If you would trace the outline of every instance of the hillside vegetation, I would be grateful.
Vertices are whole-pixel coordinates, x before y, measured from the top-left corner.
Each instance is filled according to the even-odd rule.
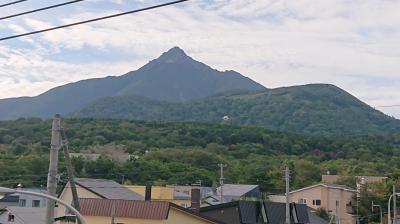
[[[69,138],[71,151],[76,152],[92,147],[111,144],[124,146],[127,152],[138,157],[134,160],[124,163],[117,163],[105,158],[93,162],[74,159],[74,166],[77,176],[113,179],[120,182],[122,178],[132,183],[142,184],[150,182],[157,184],[190,184],[200,180],[206,185],[211,186],[218,179],[218,163],[226,163],[226,183],[237,183],[260,184],[264,192],[283,192],[282,170],[286,160],[293,170],[292,188],[302,187],[319,181],[321,175],[328,171],[332,174],[359,175],[388,175],[394,179],[400,176],[400,134],[380,136],[340,137],[313,136],[290,134],[269,131],[263,128],[191,123],[160,123],[99,119],[68,119],[63,122]],[[14,186],[19,183],[29,186],[45,185],[47,176],[51,121],[36,119],[21,119],[14,121],[0,121],[0,186]],[[62,181],[66,180],[64,163],[61,156],[60,172]]]
[[[336,86],[323,84],[310,85],[273,89],[264,91],[250,92],[239,91],[221,94],[194,101],[177,103],[152,100],[148,98],[133,96],[109,97],[97,101],[72,114],[73,117],[114,118],[166,122],[185,122],[190,121],[214,123],[221,124],[223,116],[229,116],[230,120],[225,122],[234,125],[261,126],[271,130],[296,133],[329,134],[343,135],[374,134],[386,134],[400,131],[400,121],[390,117],[374,109]]]

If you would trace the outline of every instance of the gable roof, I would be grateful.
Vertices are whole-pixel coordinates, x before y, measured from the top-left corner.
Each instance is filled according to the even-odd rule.
[[[285,222],[286,210],[285,203],[269,202],[247,201],[235,201],[233,202],[225,203],[201,208],[201,212],[204,213],[215,210],[220,209],[232,207],[237,207],[239,212],[240,221],[244,224],[254,224],[258,223],[263,220],[263,211],[268,224],[280,224]],[[309,223],[308,209],[306,205],[300,204],[295,204],[293,202],[290,206],[291,212],[291,223]],[[221,215],[225,215],[222,212]]]
[[[332,184],[321,183],[314,185],[299,189],[295,190],[290,192],[290,194],[306,190],[317,187],[324,187],[333,189],[337,189],[346,191],[351,192],[357,192],[356,190],[351,188],[344,185]]]
[[[79,201],[82,215],[91,216],[102,216],[111,217],[113,213],[113,209],[115,212],[115,216],[118,217],[133,218],[142,219],[163,220],[168,218],[169,208],[170,205],[169,202],[155,201],[144,201],[124,200],[102,199],[85,198],[81,198]],[[115,209],[112,207],[115,206]]]
[[[100,216],[111,217],[114,211],[115,216],[119,217],[140,219],[155,220],[164,220],[168,219],[169,212],[171,208],[178,210],[200,219],[206,220],[214,224],[223,224],[222,222],[216,221],[174,204],[169,202],[159,201],[146,201],[124,200],[103,199],[87,198],[80,198],[79,201],[81,209],[81,214],[88,216]]]
[[[233,184],[224,184],[223,187],[223,192],[224,196],[242,197],[243,196],[247,194],[249,192],[259,187],[258,185],[251,185]],[[219,186],[217,189],[217,194],[219,194],[221,189]]]
[[[75,178],[75,183],[80,186],[93,193],[105,199],[114,199],[137,200],[144,200],[144,197],[139,194],[134,192],[130,190],[126,187],[112,180],[99,179],[81,178]]]
[[[35,224],[45,223],[45,221],[46,209],[44,208],[21,207],[15,206],[10,206],[5,209],[15,217],[15,220],[19,220],[22,223],[37,223]]]

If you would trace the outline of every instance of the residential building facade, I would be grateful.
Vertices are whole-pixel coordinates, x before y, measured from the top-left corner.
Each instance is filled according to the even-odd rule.
[[[342,185],[326,184],[319,184],[307,187],[290,192],[289,200],[296,203],[305,204],[309,207],[315,209],[323,208],[337,219],[338,223],[345,224],[354,224],[356,220],[356,217],[353,213],[352,209],[353,199],[357,191]]]

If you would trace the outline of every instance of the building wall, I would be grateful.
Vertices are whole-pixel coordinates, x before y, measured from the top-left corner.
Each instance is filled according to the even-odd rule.
[[[3,224],[25,224],[23,223],[19,220],[18,221],[18,217],[16,215],[14,221],[15,222],[8,222],[9,211],[8,213],[8,211],[5,212],[0,215],[0,223]]]
[[[40,206],[38,207],[46,207],[47,201],[48,200],[41,197],[34,196],[28,195],[24,195],[23,194],[19,195],[19,197],[20,203],[22,199],[23,200],[25,200],[25,206],[22,207],[33,207],[33,201],[35,200],[40,201]],[[19,206],[21,206],[21,202],[20,204],[19,202]],[[40,193],[44,193],[46,192],[42,192]]]
[[[62,192],[59,198],[64,201],[70,204],[72,204],[72,194],[70,186],[70,183],[68,182]],[[78,196],[80,198],[102,198],[97,195],[83,188],[76,184]],[[55,216],[57,217],[66,215],[66,210],[65,206],[61,205],[58,205],[57,209],[56,207],[56,212]]]
[[[339,189],[335,189],[322,186],[318,186],[297,192],[295,192],[290,194],[290,201],[298,203],[301,199],[305,199],[307,206],[316,209],[323,208],[333,215],[338,214],[341,224],[351,224],[355,223],[355,219],[354,219],[353,215],[347,213],[347,206],[352,200],[354,194],[355,193]],[[317,199],[321,200],[321,206],[313,205],[313,200]],[[338,203],[338,206],[335,204]]]
[[[191,200],[186,200],[174,199],[175,188],[171,187],[167,187],[153,186],[152,189],[152,200],[157,201],[165,201],[170,202],[183,207],[190,207],[191,205]],[[128,189],[139,194],[144,197],[145,197],[145,186],[131,185],[125,185]]]

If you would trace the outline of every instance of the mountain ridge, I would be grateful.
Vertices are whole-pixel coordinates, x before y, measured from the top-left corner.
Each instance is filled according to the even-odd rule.
[[[230,119],[228,123],[234,125],[259,126],[277,131],[312,134],[333,134],[337,135],[348,134],[354,135],[373,134],[384,134],[400,131],[400,121],[372,108],[345,91],[333,85],[327,84],[311,84],[299,86],[284,87],[262,91],[236,91],[222,93],[186,102],[173,102],[157,101],[137,96],[120,96],[101,99],[70,115],[74,117],[109,118],[139,120],[163,122],[191,122],[226,123],[222,118],[227,115]]]
[[[0,100],[0,120],[4,120],[15,119],[19,117],[33,117],[48,118],[57,113],[64,115],[75,111],[89,103],[104,97],[127,95],[138,95],[152,98],[156,100],[178,101],[185,101],[200,98],[220,92],[236,89],[256,90],[265,89],[265,87],[235,72],[221,72],[191,58],[181,48],[175,47],[164,53],[158,58],[151,61],[137,70],[129,72],[121,76],[109,76],[102,78],[87,79],[53,88],[37,96],[33,97],[12,98]],[[176,81],[171,83],[171,80]]]

